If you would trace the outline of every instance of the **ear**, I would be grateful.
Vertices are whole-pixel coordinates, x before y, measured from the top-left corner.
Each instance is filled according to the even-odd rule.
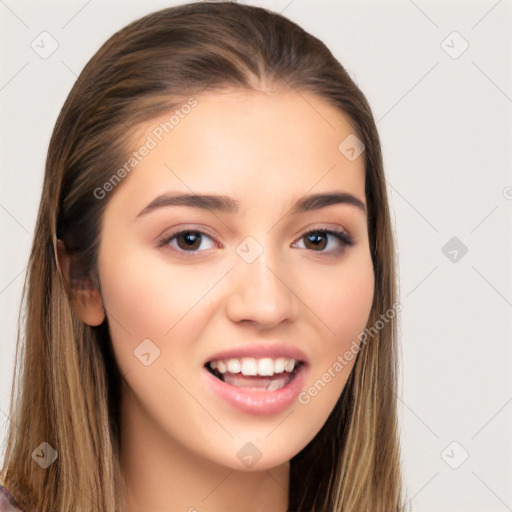
[[[105,312],[100,293],[90,277],[86,277],[79,280],[73,278],[72,273],[72,258],[66,249],[62,240],[57,239],[56,248],[56,263],[67,285],[70,295],[72,307],[83,322],[91,326],[97,326],[104,322],[105,316]]]

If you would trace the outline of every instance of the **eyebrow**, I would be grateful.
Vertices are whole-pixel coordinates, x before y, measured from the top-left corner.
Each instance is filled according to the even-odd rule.
[[[138,218],[158,209],[176,206],[184,206],[188,207],[212,210],[227,213],[236,213],[239,209],[239,201],[225,195],[201,194],[176,193],[167,193],[158,196],[153,200],[135,217]],[[330,192],[313,194],[302,197],[292,207],[291,214],[297,214],[320,209],[335,204],[344,204],[354,206],[366,214],[366,206],[361,200],[351,194],[343,192]]]

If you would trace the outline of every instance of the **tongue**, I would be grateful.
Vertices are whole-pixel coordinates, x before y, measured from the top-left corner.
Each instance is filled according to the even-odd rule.
[[[271,377],[257,376],[245,376],[240,373],[235,374],[233,373],[227,372],[223,374],[223,381],[237,387],[260,389],[265,390],[270,386],[270,389],[279,389],[291,382],[292,378],[289,372],[284,372]]]

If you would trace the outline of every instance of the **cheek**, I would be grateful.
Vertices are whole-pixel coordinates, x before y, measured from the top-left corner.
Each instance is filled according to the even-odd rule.
[[[301,286],[298,295],[306,306],[305,311],[309,311],[316,318],[320,331],[317,338],[324,340],[324,349],[316,354],[325,364],[327,356],[332,359],[333,355],[349,346],[366,325],[372,306],[374,290],[374,276],[372,260],[369,251],[354,251],[340,264],[335,267],[315,267],[313,271],[311,266],[303,268],[299,280]]]
[[[113,259],[105,259],[100,270],[102,277],[102,294],[112,330],[128,332],[135,339],[151,338],[160,339],[180,321],[200,300],[211,277],[201,275],[196,271],[192,278],[193,271],[166,264],[162,259],[144,261],[134,255],[125,259],[120,263],[113,263]]]
[[[365,327],[370,313],[373,300],[374,288],[374,275],[371,260],[362,261],[356,266],[341,273],[340,278],[337,283],[338,291],[332,290],[332,299],[328,306],[329,317],[336,342],[341,348],[357,336]]]
[[[166,327],[170,327],[172,320],[172,294],[163,295],[161,292],[162,288],[162,281],[158,282],[148,267],[133,265],[128,268],[123,264],[104,268],[103,274],[103,297],[111,329],[115,332],[123,333],[129,333],[133,340],[141,338],[149,338],[159,336]]]

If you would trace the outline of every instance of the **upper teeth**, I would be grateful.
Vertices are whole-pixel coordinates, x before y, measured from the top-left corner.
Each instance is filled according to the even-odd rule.
[[[270,376],[281,373],[284,371],[292,373],[297,363],[294,359],[282,358],[273,359],[271,358],[264,358],[258,359],[249,357],[247,358],[210,361],[209,365],[211,369],[216,369],[222,374],[226,372],[235,373],[241,373],[246,376],[253,376],[257,375],[264,376]]]

